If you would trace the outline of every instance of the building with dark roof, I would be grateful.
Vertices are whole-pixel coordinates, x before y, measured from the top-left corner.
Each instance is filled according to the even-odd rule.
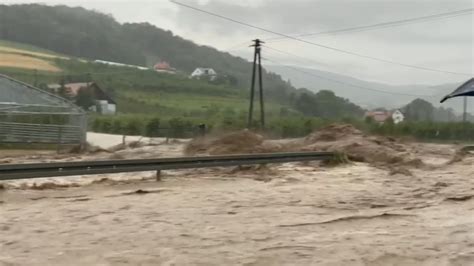
[[[69,98],[74,99],[80,94],[81,90],[87,92],[93,99],[93,103],[89,106],[83,106],[85,109],[106,115],[112,115],[116,113],[116,108],[117,104],[97,83],[93,82],[81,82],[79,83],[71,83],[63,84],[66,94]],[[57,93],[61,86],[60,84],[51,84],[47,86]]]

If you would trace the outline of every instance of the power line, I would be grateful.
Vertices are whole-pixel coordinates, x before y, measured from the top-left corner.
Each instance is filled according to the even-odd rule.
[[[474,11],[473,7],[468,9],[465,9],[448,12],[419,17],[393,21],[384,22],[373,24],[354,27],[344,28],[334,30],[317,32],[318,33],[307,33],[303,34],[293,35],[293,37],[303,37],[319,35],[326,35],[343,33],[352,32],[357,32],[375,29],[380,28],[386,28],[407,25],[407,24],[422,23],[428,21],[440,19],[446,19],[453,18],[470,14]],[[274,37],[272,38],[268,38],[267,41],[286,39],[285,37]]]
[[[228,48],[223,50],[224,51],[229,52],[235,50],[245,47],[243,46],[248,47],[248,41],[244,41],[246,42],[242,42],[234,45]]]
[[[357,53],[333,47],[309,41],[296,37],[291,36],[287,34],[281,33],[254,25],[224,16],[198,8],[182,3],[172,0],[169,1],[173,3],[193,10],[194,10],[229,21],[266,32],[283,37],[294,40],[299,42],[304,43],[323,48],[350,55],[390,64],[396,65],[427,71],[443,73],[455,75],[471,76],[472,74],[449,71],[441,70],[419,66],[408,64],[375,57]]]
[[[299,68],[298,68],[288,65],[283,64],[271,59],[265,58],[268,61],[272,62],[276,64],[293,70],[299,72],[321,79],[327,80],[332,82],[341,84],[361,89],[366,90],[374,91],[375,92],[393,95],[413,96],[414,97],[432,97],[432,95],[427,95],[413,94],[403,93],[391,92],[372,88],[353,84],[335,79],[315,74],[311,72],[305,71]]]
[[[284,54],[295,57],[312,62],[317,64],[321,63],[317,61],[309,58],[297,55],[286,51],[274,48],[267,45],[264,45],[264,47],[270,50],[278,52],[282,54]],[[437,89],[435,88],[427,87],[430,89]],[[335,73],[333,74],[337,74],[339,73]],[[427,96],[429,95],[424,95]]]
[[[271,47],[267,45],[265,45],[263,46],[271,50],[284,54],[295,57],[312,62],[317,64],[321,63],[315,60],[305,57],[294,54],[286,51]]]

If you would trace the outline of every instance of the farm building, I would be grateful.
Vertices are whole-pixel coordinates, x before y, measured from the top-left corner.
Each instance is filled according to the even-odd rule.
[[[80,108],[67,100],[43,90],[34,87],[6,76],[0,74],[0,144],[18,143],[25,144],[69,144],[67,145],[85,144],[86,140],[87,122],[86,113]]]
[[[382,124],[388,120],[390,117],[394,123],[397,124],[403,122],[405,118],[403,114],[400,110],[396,110],[392,112],[388,111],[370,111],[365,113],[365,118],[369,117],[373,119],[374,121],[379,123]]]
[[[176,69],[172,67],[171,67],[169,63],[164,61],[161,61],[154,65],[154,70],[157,72],[161,73],[176,74]]]
[[[116,103],[97,83],[91,82],[81,82],[79,83],[71,83],[63,84],[66,96],[71,99],[75,99],[77,104],[86,109],[95,112],[106,115],[112,115],[116,113]],[[51,84],[47,87],[52,90],[58,94],[61,88],[61,84]],[[87,99],[86,98],[86,102],[78,103],[78,98],[81,93],[91,100]]]
[[[214,69],[210,68],[206,68],[198,67],[191,73],[190,78],[195,78],[200,79],[204,77],[204,78],[208,78],[211,80],[215,80],[217,77],[217,73]]]

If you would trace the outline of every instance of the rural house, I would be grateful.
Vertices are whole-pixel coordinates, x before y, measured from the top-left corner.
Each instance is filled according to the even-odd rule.
[[[154,67],[153,67],[155,71],[161,73],[176,74],[176,69],[172,67],[171,67],[169,63],[164,61],[161,61],[154,65]]]
[[[217,74],[214,69],[210,68],[205,68],[199,67],[194,70],[190,76],[191,78],[195,78],[199,79],[204,78],[209,78],[209,80],[214,80],[217,78]]]
[[[64,84],[65,93],[69,98],[74,99],[78,102],[79,101],[78,97],[82,92],[92,98],[93,103],[87,105],[91,106],[82,106],[91,111],[106,115],[112,115],[116,113],[116,102],[94,82],[83,82],[79,83],[72,83]],[[61,84],[51,84],[47,86],[58,94],[61,87]]]
[[[403,114],[400,110],[397,110],[392,113],[392,119],[395,124],[397,124],[403,122],[405,118]]]
[[[404,121],[404,117],[403,113],[399,110],[396,110],[392,112],[388,111],[369,111],[365,113],[365,118],[369,117],[373,119],[374,121],[382,124],[382,123],[386,122],[387,119],[391,118],[394,123],[396,124],[400,123]]]

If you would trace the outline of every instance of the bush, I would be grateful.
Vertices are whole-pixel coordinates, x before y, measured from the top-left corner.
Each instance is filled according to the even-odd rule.
[[[266,127],[265,131],[268,135],[279,138],[303,137],[315,130],[335,122],[348,123],[368,133],[398,137],[403,136],[411,136],[420,140],[453,141],[474,141],[474,124],[470,123],[426,122],[406,122],[395,124],[390,122],[381,124],[361,119],[346,118],[339,120],[332,120],[313,117],[307,117],[295,114],[287,117],[272,116],[266,122]],[[197,125],[204,122],[200,119],[189,117],[172,117],[164,121],[157,117],[148,117],[144,115],[120,115],[118,116],[96,116],[91,122],[92,131],[117,134],[144,135],[151,137],[164,136],[174,138],[191,138],[197,133]],[[236,112],[229,109],[222,111],[217,115],[205,121],[207,129],[230,131],[241,129],[247,127],[247,112]],[[259,127],[258,120],[254,120],[254,129]]]
[[[100,131],[106,133],[112,133],[112,121],[109,119],[103,119],[101,123]]]
[[[124,132],[127,135],[140,135],[142,134],[143,124],[143,120],[133,119],[129,119],[125,125]]]
[[[112,133],[117,134],[122,134],[124,131],[124,126],[121,120],[119,119],[113,119],[112,126]]]
[[[395,136],[411,136],[421,140],[431,140],[454,141],[454,140],[461,141],[470,141],[474,140],[474,124],[470,123],[463,123],[459,122],[455,123],[443,122],[404,122],[399,124],[387,123],[381,124],[371,124],[365,128],[370,133]]]
[[[173,137],[180,138],[190,137],[194,135],[192,123],[190,121],[186,121],[181,118],[173,118],[168,121],[169,129],[169,137]]]
[[[145,130],[145,136],[150,137],[158,137],[160,132],[160,119],[158,118],[152,118],[146,123]]]

